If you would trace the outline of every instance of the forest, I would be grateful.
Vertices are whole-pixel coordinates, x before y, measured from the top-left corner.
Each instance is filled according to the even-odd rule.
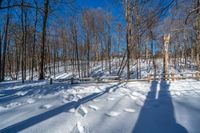
[[[81,3],[78,5],[76,0],[32,0],[28,1],[24,0],[0,0],[0,15],[1,19],[0,26],[0,80],[3,81],[8,77],[14,80],[18,79],[27,80],[32,80],[36,77],[41,80],[53,76],[58,71],[60,66],[63,66],[65,72],[73,72],[73,77],[91,77],[91,66],[100,63],[102,71],[106,70],[112,75],[112,67],[111,63],[113,59],[116,59],[116,66],[118,70],[114,75],[120,76],[125,70],[127,74],[126,79],[130,79],[133,72],[136,72],[137,76],[134,78],[141,79],[141,62],[145,61],[147,64],[151,63],[155,70],[157,66],[155,62],[156,59],[161,59],[163,55],[163,36],[170,33],[169,54],[170,62],[176,67],[196,69],[195,70],[199,69],[199,43],[200,37],[199,0],[169,0],[165,1],[161,0],[156,1],[150,0],[145,0],[141,1],[135,0],[116,0],[113,4],[109,4],[105,9],[99,8],[93,8],[81,7]],[[119,12],[113,15],[110,10],[116,6]],[[136,65],[136,70],[132,70],[132,65]]]
[[[200,111],[200,0],[0,0],[0,133],[14,133],[18,132],[27,133],[199,133]]]

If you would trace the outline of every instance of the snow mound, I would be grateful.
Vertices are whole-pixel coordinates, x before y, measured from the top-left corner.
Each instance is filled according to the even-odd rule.
[[[108,101],[112,101],[116,99],[112,97],[108,97],[107,99]]]
[[[13,108],[21,105],[22,104],[18,102],[14,102],[12,103],[11,103],[7,105],[6,104],[6,108]]]
[[[73,133],[89,133],[88,129],[84,126],[83,125],[80,121],[78,121],[75,127],[72,132]]]
[[[145,99],[146,98],[143,94],[136,92],[132,92],[132,96],[139,97],[137,98]]]
[[[137,98],[137,97],[130,95],[129,96],[132,100],[136,100]]]
[[[96,111],[97,110],[100,108],[94,105],[89,105],[88,107]]]
[[[64,99],[63,98],[62,103],[66,104],[67,102],[68,104],[68,100]]]
[[[136,103],[137,105],[142,107],[144,103],[142,100],[137,100]]]
[[[180,96],[182,94],[179,92],[175,92],[176,97],[177,96]]]
[[[84,125],[83,127],[79,121],[77,124],[77,127],[79,131],[79,133],[85,133],[84,130]]]
[[[73,107],[72,109],[71,109],[67,112],[74,113],[76,111]]]
[[[87,108],[85,106],[81,105],[78,110],[78,113],[82,115],[83,116],[85,116],[88,112]]]
[[[73,101],[75,98],[74,94],[70,94],[68,95],[63,95],[63,98],[68,101]]]
[[[134,113],[136,111],[133,109],[129,108],[125,108],[124,110],[125,112]]]
[[[101,100],[99,99],[95,99],[91,101],[97,102]]]
[[[23,91],[19,91],[21,92],[17,92],[16,95],[19,96],[23,96],[27,94],[29,92]]]
[[[35,103],[35,100],[31,98],[29,99],[27,99],[27,103],[32,104],[30,103]]]
[[[47,104],[42,106],[41,107],[41,108],[48,109],[52,107],[52,105],[51,104]]]
[[[6,109],[5,107],[1,106],[0,107],[0,111],[2,111]]]
[[[106,113],[107,116],[112,117],[119,116],[120,114],[120,112],[112,111],[108,113]]]

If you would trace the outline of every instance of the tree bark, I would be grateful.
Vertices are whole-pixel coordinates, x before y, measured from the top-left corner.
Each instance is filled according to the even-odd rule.
[[[46,28],[48,16],[49,0],[45,0],[44,3],[44,10],[43,23],[42,34],[42,38],[41,53],[41,58],[40,67],[39,80],[43,80],[44,78],[44,65],[45,51],[46,34]]]
[[[131,36],[131,6],[130,8],[131,4],[131,1],[129,0],[127,0],[126,4],[125,2],[126,6],[126,20],[127,24],[126,29],[126,41],[127,55],[127,79],[130,79],[130,50]]]
[[[8,35],[9,22],[10,20],[9,10],[8,8],[7,13],[6,23],[5,30],[4,44],[3,49],[3,53],[2,68],[2,78],[0,79],[4,80],[5,76],[5,72],[6,58],[7,45]]]
[[[2,80],[2,52],[1,54],[2,50],[2,34],[0,30],[0,83]]]

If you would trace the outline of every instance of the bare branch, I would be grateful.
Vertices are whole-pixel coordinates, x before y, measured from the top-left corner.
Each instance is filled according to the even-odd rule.
[[[0,10],[3,10],[9,8],[22,7],[30,8],[44,10],[41,8],[29,5],[19,4],[12,4],[14,5],[3,6],[5,7],[0,7]]]
[[[194,9],[191,11],[189,13],[186,18],[185,23],[186,25],[187,23],[187,22],[190,16],[191,15],[196,11],[200,9],[200,7],[199,7],[195,9]]]

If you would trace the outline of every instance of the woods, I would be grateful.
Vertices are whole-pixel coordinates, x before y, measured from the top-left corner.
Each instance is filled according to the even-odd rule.
[[[0,80],[3,81],[7,78],[13,79],[30,80],[37,79],[41,80],[56,76],[56,72],[60,71],[59,67],[64,66],[65,73],[72,72],[72,77],[76,77],[80,78],[87,77],[91,77],[94,66],[101,65],[101,71],[110,75],[122,77],[122,73],[127,73],[126,79],[136,78],[141,80],[142,76],[142,68],[141,63],[145,62],[147,67],[153,66],[154,74],[158,73],[156,61],[163,58],[163,37],[166,33],[171,35],[169,46],[169,59],[173,64],[173,68],[200,69],[200,60],[199,56],[200,48],[200,10],[200,0],[177,1],[173,0],[166,2],[161,1],[157,2],[152,0],[146,1],[133,0],[119,1],[115,1],[114,6],[121,6],[118,16],[114,15],[107,10],[99,9],[77,9],[75,0],[64,1],[44,0],[41,3],[36,0],[27,1],[23,0],[11,1],[13,0],[0,0],[0,14],[1,18],[0,29]],[[60,13],[62,9],[66,13]],[[111,64],[115,61],[115,67]],[[117,68],[117,72],[113,71]]]
[[[200,72],[200,0],[0,0],[0,120],[0,133],[11,133],[15,132],[32,133],[135,133],[199,133],[200,113]]]

